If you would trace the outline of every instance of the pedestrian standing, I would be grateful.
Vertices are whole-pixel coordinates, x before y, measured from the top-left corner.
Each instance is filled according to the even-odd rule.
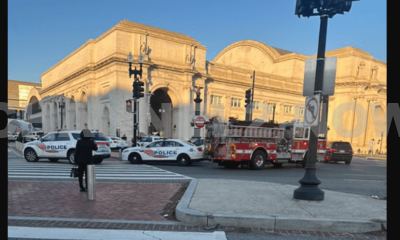
[[[369,153],[372,158],[373,152],[373,148],[375,143],[373,138],[370,142],[370,146]]]
[[[127,138],[125,134],[120,138],[125,141],[127,140]]]
[[[87,129],[83,129],[80,134],[80,137],[77,142],[75,150],[75,164],[78,165],[78,177],[80,189],[81,192],[87,192],[87,165],[89,164],[93,164],[92,153],[93,149],[95,151],[97,150],[97,146],[92,137],[91,131]],[[85,186],[83,186],[83,175],[85,175]]]

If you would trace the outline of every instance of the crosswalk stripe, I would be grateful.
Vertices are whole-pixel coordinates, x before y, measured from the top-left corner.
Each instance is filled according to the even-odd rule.
[[[96,165],[95,169],[96,175],[96,180],[163,180],[187,180],[192,178],[187,176],[161,169],[153,166],[141,165],[133,165],[129,164],[125,165],[121,164],[122,165]],[[30,179],[68,179],[75,180],[69,176],[72,165],[61,165],[44,163],[36,166],[35,163],[8,163],[8,178]]]

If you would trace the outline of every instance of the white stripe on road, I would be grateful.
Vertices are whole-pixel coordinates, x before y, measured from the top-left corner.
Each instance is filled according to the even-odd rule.
[[[129,164],[127,165],[120,165],[116,166],[104,165],[96,165],[96,179],[115,180],[162,180],[193,179],[190,177],[151,166],[141,165],[133,165]],[[8,164],[8,178],[19,178],[26,179],[30,178],[39,179],[71,179],[70,174],[71,165],[63,165],[47,163],[42,164],[40,163],[31,163],[28,162],[24,163],[15,164],[11,163]]]

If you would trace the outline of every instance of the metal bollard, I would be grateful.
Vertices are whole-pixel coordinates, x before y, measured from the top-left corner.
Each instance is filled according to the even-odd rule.
[[[88,164],[87,167],[87,187],[87,192],[88,200],[95,200],[95,165],[93,164]]]

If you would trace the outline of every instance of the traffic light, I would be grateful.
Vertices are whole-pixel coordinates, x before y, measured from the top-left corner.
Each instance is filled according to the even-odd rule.
[[[133,98],[136,98],[138,93],[137,92],[138,87],[137,86],[137,81],[134,81],[133,84]]]
[[[296,0],[296,4],[295,13],[298,17],[302,16],[305,17],[316,16],[326,14],[331,18],[336,14],[342,14],[350,11],[352,5],[352,1],[360,1],[358,0],[331,0],[327,1],[315,0]],[[317,11],[314,13],[314,9]]]
[[[126,100],[126,111],[132,113],[132,101],[130,100]]]
[[[315,15],[317,14],[313,14],[314,10],[314,8],[318,8],[321,6],[321,2],[318,0],[296,0],[296,4],[295,13],[298,17],[302,16],[305,17],[309,17]]]
[[[137,84],[137,91],[136,96],[137,98],[141,98],[144,97],[144,82],[138,81]]]
[[[245,95],[245,104],[246,102],[245,107],[249,104],[251,103],[251,89],[247,89],[249,90],[246,90]]]

